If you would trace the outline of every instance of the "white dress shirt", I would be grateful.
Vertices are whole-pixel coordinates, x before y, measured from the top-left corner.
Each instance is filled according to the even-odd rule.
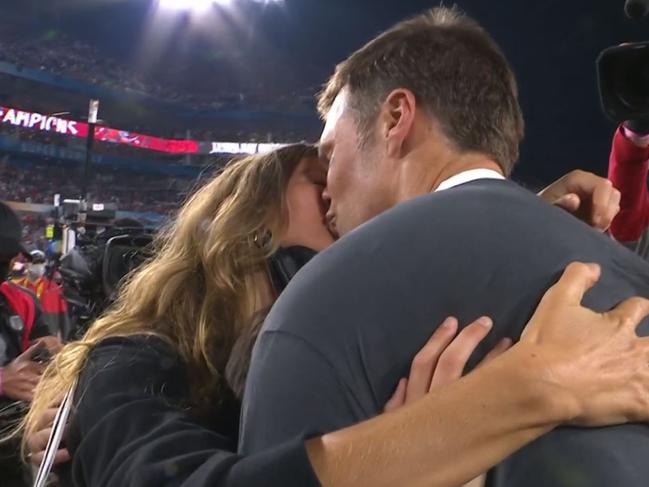
[[[459,173],[443,181],[434,192],[445,190],[469,182],[482,179],[496,179],[503,180],[506,178],[496,170],[481,168],[477,169],[467,170]]]

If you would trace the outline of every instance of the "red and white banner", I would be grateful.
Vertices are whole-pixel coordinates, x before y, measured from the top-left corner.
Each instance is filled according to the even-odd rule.
[[[148,150],[173,154],[253,154],[267,152],[283,145],[281,144],[236,143],[224,142],[201,142],[193,140],[166,139],[97,125],[95,129],[95,139],[100,141],[125,145]],[[89,127],[87,123],[64,119],[59,117],[0,106],[0,124],[8,124],[18,127],[43,131],[84,138],[88,135]]]
[[[199,149],[200,143],[197,141],[189,140],[167,139],[135,133],[98,125],[95,130],[95,139],[101,141],[127,145],[139,148],[168,153],[177,154],[195,154],[200,152]],[[86,125],[85,130],[87,136],[87,124],[82,125]]]

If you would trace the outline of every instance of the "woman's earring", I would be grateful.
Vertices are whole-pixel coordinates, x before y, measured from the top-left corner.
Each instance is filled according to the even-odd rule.
[[[259,233],[255,233],[253,237],[253,241],[255,245],[259,248],[262,248],[267,245],[270,241],[272,237],[271,231],[267,230],[266,233],[260,236]]]

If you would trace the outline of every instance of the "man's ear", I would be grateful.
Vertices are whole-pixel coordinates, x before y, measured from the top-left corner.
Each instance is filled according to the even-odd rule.
[[[416,99],[414,93],[406,89],[396,89],[389,93],[382,105],[380,113],[381,134],[386,146],[386,151],[389,156],[396,157],[402,155],[404,143],[410,134],[414,125],[416,109]]]

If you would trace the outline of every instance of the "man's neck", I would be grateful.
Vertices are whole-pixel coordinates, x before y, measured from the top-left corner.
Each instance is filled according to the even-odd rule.
[[[435,191],[444,181],[460,173],[475,169],[484,169],[493,170],[502,175],[503,171],[497,163],[484,155],[473,153],[458,154],[447,150],[442,150],[435,153],[430,153],[425,156],[421,154],[401,163],[401,170],[398,178],[398,187],[394,204]]]
[[[456,175],[466,171],[478,169],[485,169],[492,170],[504,176],[503,172],[498,164],[486,156],[478,154],[472,154],[468,155],[461,155],[447,164],[442,166],[435,176],[431,175],[429,192],[436,190],[443,182]]]

